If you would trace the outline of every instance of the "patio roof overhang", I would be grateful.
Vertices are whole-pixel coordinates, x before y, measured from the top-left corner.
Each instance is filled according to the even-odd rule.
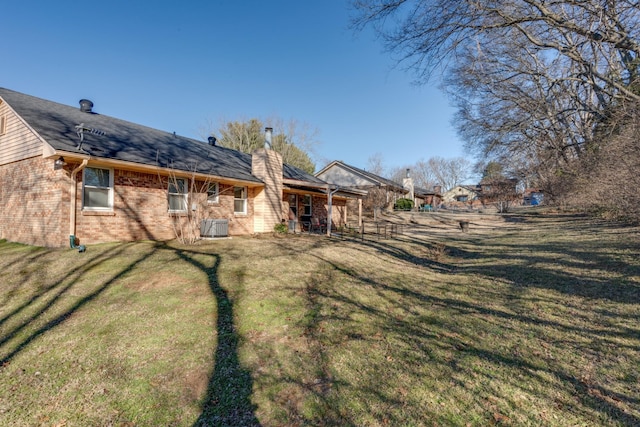
[[[286,179],[283,181],[284,185],[284,189],[289,190],[312,193],[327,195],[331,193],[333,197],[354,198],[358,199],[366,196],[368,192],[364,190],[352,188],[343,188],[336,185],[295,180],[290,179]]]

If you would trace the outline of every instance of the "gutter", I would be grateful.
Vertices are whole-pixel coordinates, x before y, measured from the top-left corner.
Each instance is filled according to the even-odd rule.
[[[157,175],[159,171],[160,173],[168,175],[174,174],[181,177],[193,177],[204,180],[213,180],[224,184],[235,185],[239,184],[251,187],[259,187],[264,186],[263,182],[257,179],[255,181],[247,179],[234,178],[215,175],[204,172],[195,172],[187,170],[169,168],[139,163],[96,156],[84,155],[69,151],[51,149],[46,151],[43,155],[44,158],[58,157],[62,157],[73,160],[90,160],[97,166],[110,167],[125,170],[130,170]]]
[[[70,212],[70,236],[75,236],[76,232],[76,219],[77,197],[77,173],[83,170],[87,166],[89,159],[84,159],[80,165],[74,169],[71,173],[71,189]]]

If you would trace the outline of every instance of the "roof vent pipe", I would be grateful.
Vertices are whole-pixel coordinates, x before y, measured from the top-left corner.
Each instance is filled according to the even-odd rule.
[[[410,176],[410,170],[408,167],[406,170],[406,178],[409,178]]]
[[[266,127],[265,130],[265,149],[271,149],[272,147],[272,135],[273,129],[270,127]]]
[[[94,105],[92,101],[86,99],[82,99],[79,101],[80,105],[80,110],[83,112],[87,113],[91,113],[92,111],[93,105]]]
[[[209,145],[216,146],[216,141],[217,141],[216,137],[212,136],[210,136],[209,135],[208,140]]]

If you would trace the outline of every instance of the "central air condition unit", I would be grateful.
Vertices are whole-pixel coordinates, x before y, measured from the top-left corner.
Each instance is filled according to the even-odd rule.
[[[202,237],[224,237],[228,236],[228,219],[203,219],[201,225],[200,233]]]

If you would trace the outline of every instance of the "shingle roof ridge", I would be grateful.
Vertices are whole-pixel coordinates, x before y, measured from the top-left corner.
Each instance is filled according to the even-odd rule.
[[[383,182],[388,185],[392,185],[402,189],[402,185],[392,180],[383,177],[346,163],[342,161],[336,161],[343,165],[352,169],[364,175],[377,181]]]

